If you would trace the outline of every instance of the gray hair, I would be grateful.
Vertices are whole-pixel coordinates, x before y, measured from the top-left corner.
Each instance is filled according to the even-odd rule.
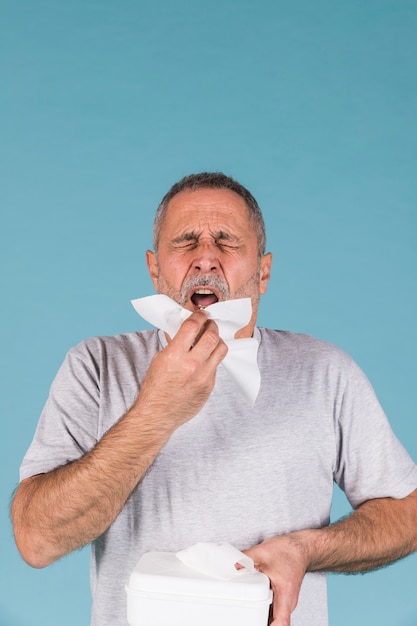
[[[214,189],[228,189],[236,193],[243,198],[248,209],[249,217],[257,235],[258,247],[258,253],[261,257],[265,252],[266,241],[265,226],[261,211],[257,202],[250,192],[234,179],[219,172],[205,172],[201,173],[188,175],[173,185],[163,198],[157,209],[154,220],[153,237],[153,242],[155,253],[158,249],[161,228],[169,203],[174,196],[179,193],[186,190],[196,190],[205,188]]]

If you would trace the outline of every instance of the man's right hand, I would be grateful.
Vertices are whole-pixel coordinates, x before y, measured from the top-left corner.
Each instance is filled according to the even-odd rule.
[[[196,415],[206,402],[215,384],[216,369],[227,353],[227,347],[220,337],[217,325],[207,317],[203,309],[194,313],[184,321],[175,337],[169,341],[168,346],[154,357],[142,385],[141,390],[131,412],[139,411],[141,415],[157,421],[158,425],[172,431]]]
[[[192,314],[182,325],[174,339],[152,361],[137,399],[131,408],[103,437],[92,450],[79,459],[49,472],[28,478],[19,485],[12,504],[12,517],[17,545],[24,559],[34,567],[44,567],[57,559],[95,539],[107,529],[121,510],[130,494],[173,432],[182,424],[194,417],[206,402],[215,382],[216,368],[227,353],[227,347],[219,336],[217,325],[201,310]]]

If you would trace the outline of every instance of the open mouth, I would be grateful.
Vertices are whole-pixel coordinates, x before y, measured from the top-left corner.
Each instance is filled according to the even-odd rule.
[[[191,294],[191,301],[196,308],[206,307],[217,302],[218,302],[218,297],[211,289],[207,288],[198,288]]]

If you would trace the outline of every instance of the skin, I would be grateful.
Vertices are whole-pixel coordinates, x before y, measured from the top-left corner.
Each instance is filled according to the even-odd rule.
[[[155,354],[134,405],[88,454],[74,462],[47,473],[31,477],[21,482],[13,500],[11,511],[16,543],[24,559],[34,567],[44,567],[70,552],[94,540],[110,526],[123,507],[127,499],[162,447],[177,428],[195,416],[206,402],[215,384],[216,369],[227,353],[227,347],[220,338],[216,324],[201,310],[196,310],[190,299],[185,305],[194,312],[184,323],[165,349]],[[160,272],[155,253],[147,252],[148,265],[155,287],[159,281],[170,295],[179,291],[186,276],[201,272],[224,279],[231,297],[251,296],[255,310],[252,320],[241,332],[242,336],[250,336],[253,332],[259,295],[265,292],[270,272],[271,256],[258,257],[256,239],[248,217],[246,206],[237,195],[227,190],[207,195],[204,191],[190,208],[187,193],[174,197],[168,209],[166,222],[162,225],[159,249]],[[181,223],[181,231],[188,230],[187,219],[198,212],[198,220],[193,222],[193,230],[198,229],[198,242],[192,245],[193,253],[177,250],[178,241],[172,241],[172,228],[178,238],[177,224]],[[227,246],[216,240],[208,226],[210,219],[218,236],[220,228],[227,239]]]
[[[203,311],[197,311],[184,322],[176,336],[165,349],[156,354],[149,368],[135,403],[117,424],[113,426],[94,448],[81,459],[47,473],[34,476],[21,482],[13,499],[11,511],[17,547],[28,564],[34,567],[45,567],[66,554],[87,544],[103,533],[112,523],[123,507],[128,497],[160,450],[175,430],[194,416],[205,403],[214,385],[216,368],[227,353],[227,347],[219,338],[217,327]]]
[[[266,292],[271,270],[272,258],[270,253],[259,257],[256,238],[244,200],[234,192],[226,189],[201,189],[194,191],[187,190],[176,195],[170,202],[161,230],[157,254],[148,250],[146,257],[149,272],[156,290],[180,302],[182,285],[192,276],[217,277],[227,282],[230,299],[251,297],[253,312],[249,325],[237,332],[236,338],[252,336],[257,316],[259,297]],[[192,311],[198,310],[191,300],[193,290],[189,290],[182,305]],[[226,299],[214,286],[213,290],[220,301]]]
[[[273,618],[269,626],[290,626],[291,613],[296,607],[300,589],[305,573],[318,571],[325,572],[355,573],[368,571],[384,566],[417,550],[417,489],[404,499],[383,498],[367,501],[348,517],[325,528],[319,529],[308,529],[268,539],[259,545],[243,551],[253,559],[256,568],[269,576],[273,593]]]
[[[146,260],[155,289],[176,299],[193,312],[166,348],[155,355],[134,405],[88,454],[79,460],[51,472],[26,479],[18,487],[12,506],[12,517],[17,545],[24,559],[33,567],[43,567],[95,539],[107,529],[121,510],[130,494],[162,447],[177,428],[195,416],[206,402],[215,384],[216,369],[227,353],[227,348],[219,336],[217,326],[190,300],[197,285],[184,292],[184,287],[192,276],[219,281],[227,286],[227,298],[251,297],[253,308],[252,321],[236,335],[247,338],[253,334],[260,296],[266,291],[271,269],[271,254],[259,256],[254,232],[243,200],[231,190],[203,190],[180,192],[171,201],[163,224],[157,254],[147,250]],[[304,530],[271,538],[246,550],[258,569],[269,576],[274,593],[272,626],[290,626],[290,616],[297,603],[300,587],[305,573],[311,571],[360,572],[382,566],[417,549],[417,490],[401,500],[386,498],[366,502],[349,517],[326,528]],[[219,301],[226,297],[219,288],[212,287]]]

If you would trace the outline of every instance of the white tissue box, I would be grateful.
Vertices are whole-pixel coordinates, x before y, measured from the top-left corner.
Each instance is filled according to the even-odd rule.
[[[130,626],[203,626],[267,626],[269,610],[272,598],[268,576],[259,572],[247,573],[227,581],[211,578],[186,566],[176,557],[175,553],[161,552],[149,552],[142,557],[132,573],[126,586],[127,598],[127,618]]]

